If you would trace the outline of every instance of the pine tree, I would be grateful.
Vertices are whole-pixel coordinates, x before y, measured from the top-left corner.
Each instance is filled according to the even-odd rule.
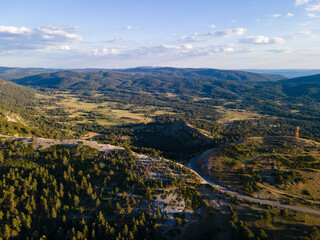
[[[80,201],[78,196],[74,196],[74,203],[75,207],[78,207]]]
[[[122,234],[125,236],[127,236],[129,232],[128,226],[126,224],[123,229]]]

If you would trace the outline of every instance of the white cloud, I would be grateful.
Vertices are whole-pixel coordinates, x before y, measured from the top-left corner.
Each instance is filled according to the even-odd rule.
[[[134,28],[130,25],[129,25],[127,26],[126,27],[127,30],[132,30]]]
[[[69,45],[58,45],[54,46],[51,46],[50,49],[52,49],[62,51],[70,51],[71,49]]]
[[[215,55],[221,53],[231,53],[235,51],[232,47],[215,47],[211,49],[209,48],[204,50],[208,52],[206,53],[209,55]]]
[[[59,49],[66,51],[69,51],[70,50],[70,46],[68,45],[63,45],[59,46]]]
[[[194,33],[188,36],[182,36],[180,37],[180,41],[187,42],[198,42],[203,41],[205,40],[203,36],[202,34],[202,36],[198,33]]]
[[[4,26],[0,26],[0,50],[10,51],[17,50],[30,50],[51,48],[52,49],[61,49],[60,46],[65,46],[63,50],[68,50],[65,43],[72,42],[76,42],[80,41],[84,38],[77,34],[78,29],[76,27],[64,26],[47,26],[30,29],[24,27]]]
[[[181,46],[177,45],[163,45],[161,46],[165,49],[172,49],[177,50],[181,49]]]
[[[295,5],[297,5],[297,6],[305,4],[311,1],[312,0],[296,0]]]
[[[308,13],[308,17],[315,18],[320,18],[320,15],[319,15],[312,13]]]
[[[320,2],[316,2],[318,3],[308,5],[305,10],[308,11],[320,11]]]
[[[127,43],[128,41],[128,39],[119,37],[115,37],[114,39],[110,40],[104,41],[104,43],[115,44]]]
[[[230,47],[225,47],[227,48],[223,48],[222,51],[225,52],[234,52],[234,49]]]
[[[243,35],[247,30],[244,28],[237,28],[233,30],[233,33],[235,33],[235,35]]]
[[[183,46],[187,49],[192,49],[194,47],[190,44],[186,44]]]
[[[277,13],[275,14],[270,15],[274,18],[278,18],[282,16],[283,15]]]
[[[78,34],[67,32],[71,29],[65,29],[58,26],[49,26],[45,27],[38,27],[37,29],[40,33],[44,33],[43,38],[46,39],[53,39],[59,37],[61,37],[72,40],[82,40],[83,38],[82,36],[76,35]]]
[[[175,45],[165,45],[167,44],[160,46],[164,48],[164,49],[171,50],[180,50],[178,51],[182,52],[188,51],[194,48],[193,47],[191,44]]]
[[[0,34],[6,34],[4,33],[11,34],[28,34],[32,33],[32,30],[27,28],[23,27],[18,28],[13,26],[0,26]]]
[[[233,47],[231,46],[225,45],[227,46],[213,46],[199,47],[195,48],[191,51],[187,53],[187,56],[210,56],[222,53],[232,53],[235,51]]]
[[[286,41],[282,38],[278,37],[268,37],[260,35],[258,36],[251,36],[247,38],[240,39],[239,41],[240,43],[257,44],[266,44],[264,45],[271,44],[281,44],[285,42]]]
[[[117,55],[121,53],[116,49],[111,49],[103,48],[101,49],[93,49],[92,54],[95,56],[102,56],[113,55]]]
[[[213,31],[207,34],[210,36],[219,37],[229,37],[235,35],[243,35],[247,30],[244,28],[236,28],[234,29],[230,29],[218,31]]]
[[[194,46],[191,44],[165,44],[161,45],[151,46],[146,46],[134,49],[128,50],[124,50],[118,54],[118,57],[123,58],[134,58],[144,56],[160,57],[177,56],[183,57],[204,56],[208,56],[217,54],[222,53],[230,53],[234,52],[233,46],[229,44],[230,45],[210,46]],[[100,50],[96,49],[91,53],[96,56],[106,56],[110,55],[108,49],[102,49]]]
[[[302,5],[306,5],[305,8],[306,11],[311,12],[315,12],[320,11],[320,0],[296,0],[296,4],[297,6]],[[318,15],[312,14],[308,14],[309,17],[314,17]]]
[[[210,41],[209,37],[224,37],[239,36],[244,34],[247,30],[244,28],[234,28],[236,29],[231,29],[215,31],[212,31],[208,33],[203,34],[195,33],[188,35],[181,36],[179,40],[183,42],[199,42]]]
[[[210,25],[210,29],[211,27],[213,29],[217,27],[215,26],[217,25],[214,24]]]
[[[293,17],[295,15],[293,14],[289,12],[290,13],[287,13],[286,17]]]

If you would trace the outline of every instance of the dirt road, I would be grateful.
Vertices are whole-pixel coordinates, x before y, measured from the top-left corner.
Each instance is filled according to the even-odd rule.
[[[278,202],[273,201],[261,198],[250,197],[228,189],[224,187],[219,185],[210,179],[205,176],[204,175],[197,167],[195,163],[198,157],[191,159],[190,163],[188,167],[199,176],[203,183],[209,184],[213,186],[222,192],[230,194],[234,196],[238,196],[240,198],[244,200],[253,202],[258,203],[270,205],[277,207],[296,211],[308,213],[313,214],[320,215],[320,211],[293,206],[289,205],[282,204]]]
[[[302,212],[320,215],[320,211],[309,209],[302,208],[283,204],[265,199],[247,196],[231,190],[219,185],[210,179],[205,176],[197,167],[195,163],[198,157],[191,159],[188,168],[193,172],[200,178],[201,182],[205,184],[209,184],[213,186],[222,192],[232,194],[230,195],[237,196],[244,200],[253,202],[258,203],[270,205],[281,208]],[[42,148],[47,148],[51,146],[59,144],[67,146],[74,145],[78,144],[79,142],[83,142],[83,144],[97,149],[100,151],[106,151],[123,150],[123,148],[121,147],[108,144],[99,144],[94,141],[90,141],[73,139],[65,140],[57,140],[40,138],[22,137],[14,137],[0,134],[0,138],[21,139],[25,144],[33,142],[34,146],[37,147],[42,146]],[[147,155],[134,153],[134,155],[141,159],[147,159],[148,157]],[[183,167],[185,166],[181,164],[177,164]]]

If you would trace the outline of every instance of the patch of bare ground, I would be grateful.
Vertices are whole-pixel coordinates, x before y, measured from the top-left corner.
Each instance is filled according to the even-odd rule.
[[[9,116],[6,116],[7,120],[10,122],[17,122],[17,120],[16,119]]]
[[[89,133],[82,137],[82,139],[86,140],[91,139],[100,138],[98,137],[104,136],[98,133],[93,132],[89,132]]]
[[[260,118],[262,117],[262,115],[254,112],[251,112],[247,110],[230,109],[223,107],[225,106],[217,106],[217,111],[223,114],[225,116],[219,120],[218,121],[219,123],[224,124],[229,124],[235,121],[242,120],[246,120]],[[232,102],[231,102],[228,104],[232,104]],[[223,104],[225,105],[229,103],[227,103]]]

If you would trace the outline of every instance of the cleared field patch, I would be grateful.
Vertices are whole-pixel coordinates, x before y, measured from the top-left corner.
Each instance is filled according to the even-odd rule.
[[[195,97],[194,96],[193,101],[200,101],[211,100],[212,98],[199,97]]]
[[[218,106],[217,109],[217,111],[223,114],[223,117],[217,121],[222,124],[230,124],[235,121],[244,120],[254,119],[261,118],[262,116],[261,114],[253,113],[254,112],[249,112],[245,110],[240,110],[228,109],[222,106]]]
[[[143,114],[139,114],[126,110],[111,110],[111,114],[112,112],[113,116],[118,117],[122,119],[130,119],[134,121],[145,122],[147,123],[152,121],[152,118],[143,116]]]
[[[118,102],[114,102],[104,98],[104,95],[100,94],[94,94],[89,98],[80,96],[66,92],[57,92],[56,95],[52,94],[53,98],[42,99],[48,103],[45,109],[51,111],[51,115],[54,117],[60,117],[60,114],[54,115],[55,112],[59,112],[59,108],[64,110],[69,120],[72,119],[72,124],[81,123],[86,123],[95,122],[102,125],[118,125],[146,123],[152,122],[156,116],[164,114],[171,114],[172,110],[168,108],[162,108],[151,106],[142,107],[131,104],[123,104]],[[49,100],[55,103],[53,104],[49,104]],[[41,98],[42,94],[39,94],[39,98]]]
[[[179,95],[171,93],[166,93],[166,97],[171,98],[177,97]]]

